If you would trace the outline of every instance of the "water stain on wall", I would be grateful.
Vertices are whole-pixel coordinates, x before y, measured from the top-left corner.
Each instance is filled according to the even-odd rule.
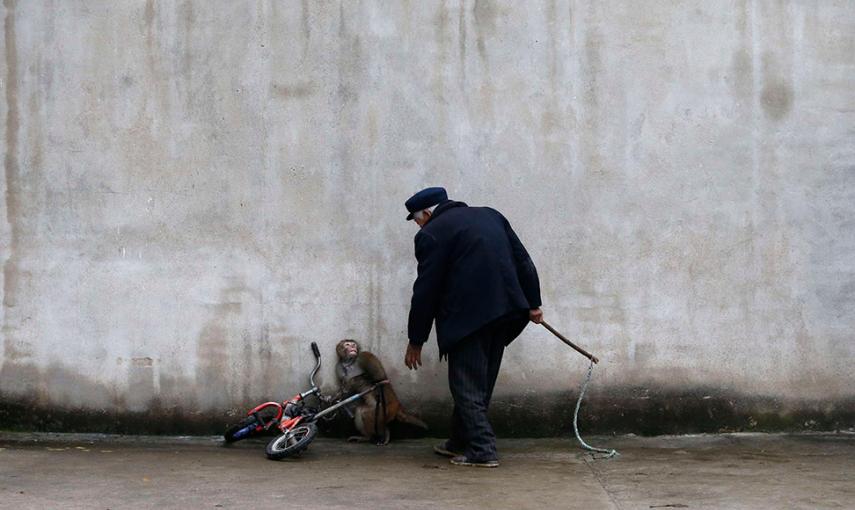
[[[693,388],[676,391],[653,390],[643,387],[607,388],[587,397],[580,413],[580,422],[588,433],[633,433],[641,435],[759,431],[839,430],[855,426],[855,401],[789,401],[702,388]],[[54,406],[35,398],[6,398],[0,394],[0,428],[27,431],[122,433],[220,434],[236,417],[218,408],[202,414],[196,408],[180,407],[165,409],[155,406],[144,412],[105,408],[101,409]],[[572,433],[572,419],[575,400],[578,395],[575,390],[536,395],[520,394],[495,398],[489,415],[499,435],[510,437],[551,437]],[[440,436],[448,432],[450,408],[447,402],[440,400],[424,400],[408,404],[408,409],[424,419],[434,433]],[[324,430],[329,435],[341,437],[350,433],[349,423]],[[105,391],[96,383],[74,380],[95,391]]]
[[[365,349],[375,352],[379,352],[384,338],[386,338],[389,332],[384,311],[384,301],[383,274],[381,266],[379,262],[379,255],[371,264],[368,275],[367,298],[367,312],[368,318],[367,322],[368,326],[367,333],[368,337],[360,340]],[[360,309],[354,321],[359,320],[360,316],[365,317]]]
[[[754,112],[758,102],[755,90],[755,76],[756,72],[754,60],[756,40],[753,9],[746,0],[739,0],[733,14],[736,47],[731,56],[729,68],[726,72],[725,80],[731,91],[735,114],[746,129],[753,123]]]
[[[4,161],[4,171],[6,190],[6,220],[10,226],[10,235],[7,258],[3,264],[3,317],[2,332],[4,340],[4,361],[0,371],[0,386],[4,393],[22,394],[39,388],[39,371],[36,365],[29,360],[33,357],[32,347],[17,334],[20,323],[27,319],[17,307],[19,300],[18,293],[29,273],[21,270],[20,263],[24,216],[20,193],[19,135],[20,123],[17,40],[15,16],[17,4],[16,0],[4,0],[5,12],[4,26],[6,73],[5,80],[6,92],[5,96],[6,104],[5,134],[6,150]]]
[[[549,36],[549,81],[551,90],[554,97],[557,85],[557,81],[559,61],[558,57],[559,51],[558,46],[560,38],[557,28],[558,22],[558,14],[555,0],[550,0],[547,5],[546,23]]]
[[[236,406],[241,409],[261,399],[281,398],[280,392],[289,380],[290,349],[299,344],[297,340],[285,335],[286,329],[272,327],[264,320],[264,302],[257,290],[243,285],[235,285],[221,291],[218,302],[208,305],[211,317],[203,326],[198,336],[196,354],[197,362],[194,381],[190,382],[195,389],[196,401],[201,409],[224,409]]]
[[[147,131],[151,131],[153,127],[157,125],[154,118],[160,114],[168,115],[171,110],[170,97],[170,83],[173,78],[172,73],[164,69],[164,64],[171,60],[163,59],[164,51],[161,45],[163,43],[161,21],[158,15],[156,2],[152,0],[146,0],[143,17],[144,22],[143,31],[146,47],[146,60],[149,76],[149,81],[146,85],[150,88],[146,101],[154,102],[158,112],[147,112],[149,117]],[[191,55],[188,48],[185,54],[189,59]],[[189,68],[185,71],[190,72]],[[145,110],[148,110],[147,104]],[[189,76],[185,74],[185,78]]]
[[[55,361],[42,370],[23,364],[15,364],[14,369],[15,375],[33,381],[23,392],[13,392],[9,385],[0,385],[0,428],[73,432],[138,433],[218,433],[230,419],[225,412],[200,413],[192,400],[181,394],[181,405],[162,406],[160,396],[152,396],[139,410],[129,407],[124,395],[119,394],[116,387],[81,375],[78,370]],[[178,377],[175,384],[185,391],[189,385],[186,380]],[[140,363],[143,370],[151,368],[144,358]],[[212,418],[215,424],[209,423]]]
[[[21,207],[17,178],[19,174],[18,145],[20,124],[18,98],[18,66],[15,18],[16,0],[4,0],[6,12],[4,24],[6,72],[5,81],[6,92],[5,96],[7,112],[5,122],[5,149],[4,168],[6,191],[6,220],[11,228],[9,255],[3,266],[4,276],[3,306],[8,307],[16,307],[19,272],[19,244],[22,232],[20,221]],[[8,336],[11,332],[4,331]],[[4,330],[8,327],[4,324]]]
[[[137,357],[131,359],[128,369],[128,390],[124,399],[126,407],[132,411],[142,411],[147,409],[156,397],[157,393],[155,385],[155,373],[154,360],[149,357]]]
[[[742,48],[733,53],[731,65],[732,80],[730,80],[732,84],[734,93],[740,100],[749,100],[753,94],[753,64],[751,56],[747,49]]]
[[[27,148],[28,156],[25,163],[25,167],[29,176],[38,176],[43,174],[42,173],[45,152],[44,147],[45,140],[42,132],[43,126],[47,121],[41,113],[42,96],[43,90],[47,90],[48,84],[42,82],[41,77],[36,80],[39,86],[30,94],[28,101],[28,105],[26,117],[28,120],[26,133],[26,137],[29,143]]]
[[[770,118],[777,121],[782,119],[791,111],[793,103],[793,92],[792,87],[789,82],[779,77],[770,77],[766,76],[764,80],[764,84],[761,95],[761,104],[766,115]]]
[[[309,9],[310,5],[308,0],[301,0],[301,24],[304,43],[303,58],[306,56],[309,46],[309,41],[311,37],[311,32],[310,13]]]
[[[437,48],[437,56],[433,68],[432,88],[434,97],[441,105],[447,102],[444,97],[445,91],[445,82],[444,78],[448,52],[447,48],[449,40],[449,24],[450,18],[446,3],[442,1],[434,19],[435,31],[435,40]],[[444,126],[445,122],[444,117],[440,119],[441,131],[444,131]]]
[[[154,0],[146,0],[144,11],[144,23],[147,30],[150,31],[155,16],[154,5]]]
[[[582,107],[583,123],[577,131],[579,138],[579,146],[584,166],[592,171],[598,173],[603,171],[603,164],[599,153],[600,129],[600,103],[599,98],[602,69],[602,59],[601,52],[605,41],[592,20],[596,19],[597,13],[592,5],[586,14],[586,27],[584,33],[584,46],[580,54],[581,62],[580,69],[583,74],[581,83],[583,103]]]
[[[466,57],[467,35],[467,21],[466,10],[462,3],[458,13],[458,40],[460,84],[461,90],[465,90],[466,76]]]
[[[186,1],[179,5],[177,14],[183,25],[179,30],[183,35],[183,39],[180,49],[181,53],[180,57],[181,65],[179,71],[187,83],[190,83],[192,78],[194,56],[192,41],[193,37],[193,30],[196,19],[196,15],[192,1]]]
[[[782,121],[790,112],[794,103],[793,78],[793,61],[795,50],[796,31],[794,25],[795,14],[792,10],[792,4],[783,3],[775,8],[763,3],[758,7],[762,16],[759,21],[763,28],[761,32],[764,50],[760,55],[760,76],[762,83],[759,102],[765,116],[772,121]]]
[[[224,302],[213,306],[213,317],[202,329],[197,340],[197,365],[195,377],[195,384],[198,389],[198,400],[203,409],[221,406],[228,402],[232,392],[228,385],[229,381],[228,374],[230,362],[226,324],[240,313],[242,303],[236,302]]]
[[[54,360],[40,373],[39,392],[46,403],[51,403],[57,407],[105,409],[119,410],[123,408],[125,401],[120,398],[115,387],[111,385],[102,383],[88,377],[81,375],[79,370]],[[139,407],[144,410],[149,402],[145,401]]]
[[[317,91],[317,86],[311,82],[298,82],[296,83],[287,84],[281,83],[273,83],[271,86],[271,93],[275,96],[284,99],[302,99],[314,95]]]
[[[477,41],[477,47],[480,58],[486,67],[488,61],[486,40],[493,37],[497,30],[498,20],[501,14],[498,5],[492,0],[476,0],[472,9]]]
[[[7,358],[0,369],[0,390],[5,396],[39,395],[41,386],[41,374],[36,364],[25,360],[14,360]],[[5,345],[9,345],[8,339]]]

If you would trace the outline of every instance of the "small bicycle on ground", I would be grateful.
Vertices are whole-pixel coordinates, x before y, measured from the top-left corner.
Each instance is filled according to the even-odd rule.
[[[388,384],[388,380],[380,381],[363,391],[333,403],[319,411],[306,405],[305,398],[315,395],[323,405],[329,403],[329,398],[323,396],[315,383],[314,378],[321,366],[321,355],[316,343],[312,342],[311,347],[316,360],[316,364],[310,375],[310,389],[296,395],[290,399],[281,403],[271,401],[259,405],[250,410],[245,418],[238,423],[228,428],[224,434],[224,440],[229,444],[259,434],[276,427],[282,433],[268,443],[266,450],[267,457],[275,461],[303,453],[318,433],[317,421],[323,418],[331,418],[336,411],[375,390],[381,385]]]

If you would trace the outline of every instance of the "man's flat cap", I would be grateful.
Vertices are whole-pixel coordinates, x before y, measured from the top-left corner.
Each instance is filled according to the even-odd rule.
[[[447,193],[445,189],[441,187],[431,187],[422,190],[416,193],[405,202],[405,206],[409,212],[406,218],[409,222],[413,217],[414,213],[436,205],[447,200]]]

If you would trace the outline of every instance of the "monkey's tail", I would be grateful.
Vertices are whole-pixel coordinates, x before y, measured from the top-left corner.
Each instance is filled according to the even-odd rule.
[[[398,411],[395,417],[397,421],[418,427],[428,431],[429,428],[425,422],[416,417],[409,414],[402,409]]]

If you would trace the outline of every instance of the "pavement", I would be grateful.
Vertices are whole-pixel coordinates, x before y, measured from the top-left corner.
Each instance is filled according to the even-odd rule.
[[[620,457],[596,461],[569,439],[500,439],[501,466],[496,469],[457,467],[430,451],[436,440],[426,439],[398,441],[384,447],[349,443],[336,439],[317,439],[299,459],[269,462],[264,455],[265,440],[250,440],[226,447],[213,437],[167,437],[0,433],[0,508],[122,509],[127,508],[218,508],[419,509],[474,508],[507,509],[548,508],[620,509],[683,508],[750,509],[802,508],[807,509],[855,508],[855,434],[841,433],[787,435],[739,434],[644,437],[627,436],[585,438],[590,443],[620,450]]]

